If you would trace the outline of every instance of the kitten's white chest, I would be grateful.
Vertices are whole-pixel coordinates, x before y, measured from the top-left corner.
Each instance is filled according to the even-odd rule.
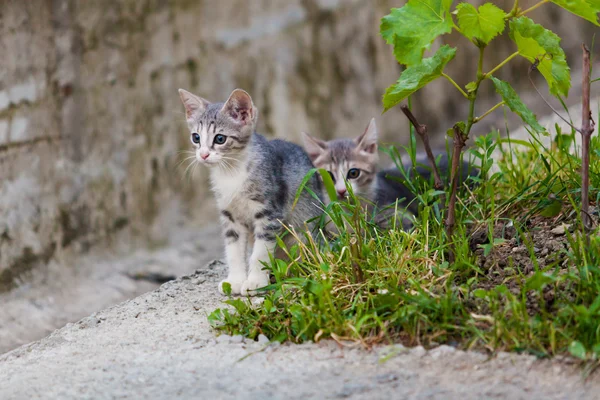
[[[220,207],[225,208],[233,201],[244,192],[245,186],[248,180],[248,174],[245,168],[240,168],[233,171],[226,171],[219,169],[211,170],[211,179],[212,187]]]

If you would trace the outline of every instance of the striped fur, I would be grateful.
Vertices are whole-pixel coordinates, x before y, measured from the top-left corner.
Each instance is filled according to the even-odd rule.
[[[269,283],[269,275],[263,265],[275,249],[277,235],[283,232],[282,224],[302,229],[306,226],[306,221],[315,218],[320,214],[319,201],[315,201],[307,192],[302,193],[296,206],[292,208],[296,193],[304,177],[312,167],[310,159],[300,146],[281,140],[268,140],[254,131],[259,113],[247,92],[235,89],[225,103],[213,103],[180,89],[180,96],[185,107],[188,126],[198,162],[210,168],[210,181],[219,209],[224,234],[226,258],[229,268],[228,276],[219,286],[221,293],[225,282],[231,285],[232,293],[246,295]],[[321,184],[314,176],[306,185],[315,193],[321,193]]]

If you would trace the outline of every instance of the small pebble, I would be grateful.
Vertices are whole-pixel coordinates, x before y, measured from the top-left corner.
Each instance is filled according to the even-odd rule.
[[[375,378],[378,383],[385,383],[392,382],[398,380],[398,375],[392,373],[389,373],[385,374],[381,374],[376,376]]]
[[[527,253],[527,248],[524,246],[517,246],[519,247],[515,247],[512,249],[512,253]]]
[[[563,224],[560,225],[554,228],[550,231],[551,233],[557,236],[564,235],[565,233],[565,225]]]
[[[259,334],[258,339],[258,343],[261,344],[266,344],[270,342],[268,338],[268,337],[263,334]]]
[[[225,335],[220,335],[216,337],[216,342],[219,343],[227,343],[231,342],[232,336],[227,335],[223,334]]]
[[[411,349],[411,353],[418,357],[423,357],[427,352],[422,346],[418,346]]]
[[[233,335],[235,336],[231,336],[230,341],[232,343],[242,343],[244,341],[244,337],[241,335]]]
[[[253,297],[251,301],[253,305],[258,306],[263,304],[265,299],[264,297]]]

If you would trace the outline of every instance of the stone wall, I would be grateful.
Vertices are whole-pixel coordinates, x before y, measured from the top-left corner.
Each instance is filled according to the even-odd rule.
[[[180,151],[190,147],[176,88],[183,87],[215,101],[223,100],[235,86],[249,90],[261,112],[259,130],[269,135],[297,141],[302,130],[328,138],[360,134],[370,117],[381,115],[380,98],[386,87],[397,79],[399,71],[389,48],[378,35],[379,19],[400,2],[380,0],[100,0],[1,0],[0,5],[0,47],[3,58],[0,69],[0,290],[12,287],[23,273],[51,259],[126,235],[159,244],[171,229],[184,222],[200,223],[211,219],[212,201],[206,185],[206,170],[183,176],[186,164]],[[427,122],[435,132],[463,110],[448,82],[438,82],[415,99],[415,108],[427,111]],[[407,123],[396,109],[377,119],[384,141],[405,141]],[[470,80],[469,54],[459,54],[449,72],[464,84]],[[577,39],[593,29],[582,24],[572,25],[569,15],[556,27]],[[496,50],[498,61],[514,50],[507,41]],[[522,76],[523,64],[517,64],[502,73]],[[553,23],[556,6],[539,17]],[[452,34],[443,40],[454,42],[459,39]],[[491,96],[480,107],[496,102]]]

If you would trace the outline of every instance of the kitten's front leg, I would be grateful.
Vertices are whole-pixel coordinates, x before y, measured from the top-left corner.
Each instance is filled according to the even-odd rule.
[[[229,271],[226,279],[220,282],[218,288],[220,293],[224,294],[223,283],[229,283],[231,287],[231,294],[241,294],[243,284],[247,279],[247,245],[249,233],[247,228],[243,225],[235,222],[231,214],[227,211],[222,211],[221,215],[221,220],[225,238],[225,253]]]
[[[269,276],[269,271],[264,269],[263,262],[269,262],[269,254],[275,250],[276,244],[276,235],[280,233],[282,228],[280,223],[277,220],[277,216],[271,215],[265,212],[258,212],[255,217],[254,244],[250,258],[248,279],[243,283],[241,291],[241,295],[253,295],[256,289],[266,286],[270,283]]]

